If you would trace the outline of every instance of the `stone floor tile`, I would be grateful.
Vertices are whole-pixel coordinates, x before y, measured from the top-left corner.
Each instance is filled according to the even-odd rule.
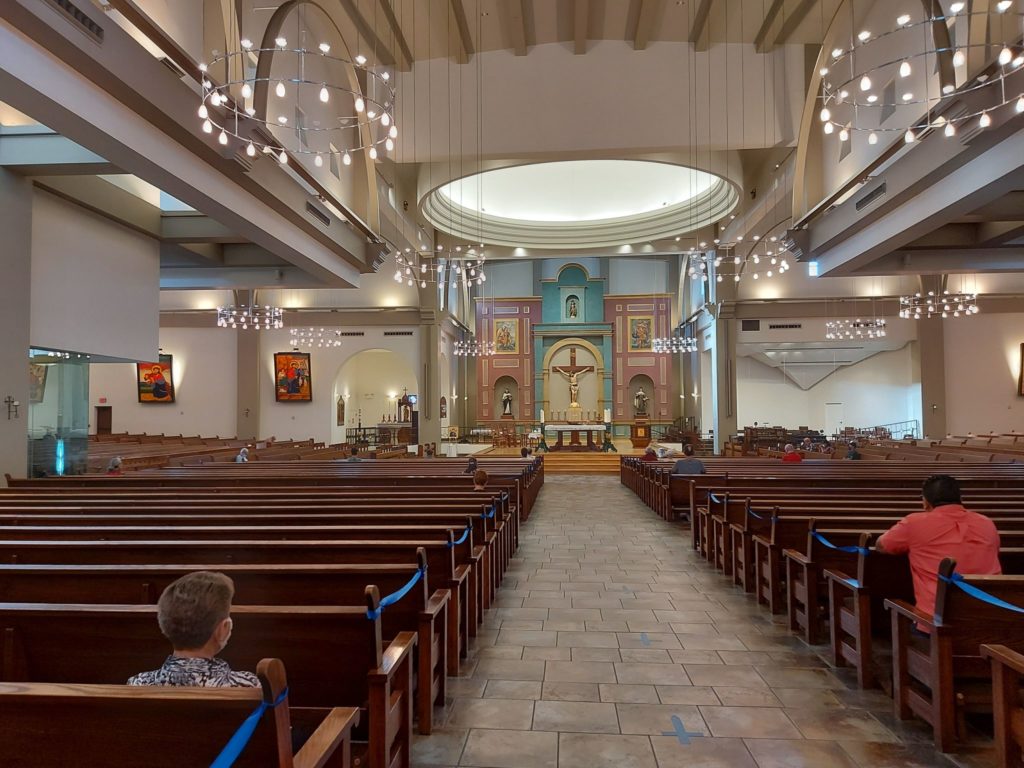
[[[517,730],[529,730],[532,725],[534,702],[530,701],[480,698],[482,699],[456,699],[446,725],[455,728],[497,728]]]
[[[590,632],[607,633],[628,632],[628,625],[626,621],[612,620],[589,620],[585,622],[585,631]]]
[[[411,748],[411,761],[418,766],[453,766],[457,764],[462,754],[469,732],[465,729],[453,728],[435,728],[430,736],[421,736],[414,733]]]
[[[674,685],[687,685],[691,683],[689,678],[681,665],[672,664],[623,662],[615,664],[615,673],[620,684],[651,684]]]
[[[559,738],[559,757],[558,768],[657,768],[650,737],[642,736],[602,735],[567,733],[560,733]]]
[[[827,689],[797,688],[771,688],[772,692],[782,703],[784,707],[794,708],[839,707],[843,705],[837,697],[837,692]],[[892,707],[891,700],[886,697],[886,701],[889,702],[889,711]]]
[[[720,665],[724,664],[721,658],[715,650],[673,650],[668,652],[673,662],[679,664],[714,665]]]
[[[810,688],[844,688],[842,682],[827,670],[786,668],[767,666],[754,667],[771,687]]]
[[[599,684],[601,701],[617,703],[637,703],[656,704],[661,703],[655,685],[637,685]]]
[[[737,651],[721,650],[717,653],[727,665],[765,665],[777,663],[765,652]]]
[[[680,642],[673,633],[657,632],[640,631],[642,632],[618,633],[619,647],[624,648],[640,649],[647,648],[667,650],[681,650]]]
[[[523,651],[523,660],[539,661],[558,660],[567,661],[571,660],[571,649],[565,648],[526,647]]]
[[[619,723],[616,712],[616,705],[609,703],[582,702],[543,700],[536,702],[533,721],[533,730],[564,731],[587,733],[619,733]]]
[[[713,650],[717,651],[724,650],[748,650],[742,641],[733,636],[686,635],[680,635],[679,638],[684,649],[689,650]]]
[[[710,738],[692,738],[684,746],[675,736],[652,736],[651,740],[655,753],[659,768],[758,768],[755,762],[741,739]]]
[[[449,696],[465,698],[478,698],[482,696],[486,685],[488,681],[484,678],[462,678],[448,677],[446,685],[446,691]]]
[[[838,743],[860,768],[932,768],[950,766],[950,762],[942,753],[919,745],[908,745],[878,742],[852,741],[842,741]]]
[[[693,684],[698,685],[756,687],[767,687],[766,683],[753,667],[718,665],[700,665],[686,664],[685,669]]]
[[[517,681],[489,680],[483,694],[484,698],[513,699],[536,700],[541,698],[542,683],[538,681]]]
[[[619,653],[622,661],[627,662],[654,663],[674,663],[668,651],[657,649],[650,649],[643,648],[639,649],[620,649]]]
[[[616,707],[621,732],[625,734],[650,735],[661,735],[665,732],[673,731],[673,717],[677,717],[682,721],[687,732],[699,732],[706,733],[706,727],[697,706],[689,705],[671,704],[617,703]]]
[[[554,633],[567,632],[584,632],[586,629],[586,622],[579,620],[566,620],[550,619],[542,624],[545,631]]]
[[[620,651],[615,648],[594,648],[584,647],[584,648],[571,648],[571,661],[580,661],[615,662],[621,661]]]
[[[661,703],[666,704],[695,705],[719,705],[720,702],[712,687],[702,686],[683,686],[657,685],[656,687]]]
[[[722,705],[729,706],[745,706],[782,707],[783,705],[770,688],[757,686],[748,687],[725,685],[727,686],[714,686],[714,690]]]
[[[615,668],[611,662],[574,662],[548,661],[546,665],[543,679],[547,682],[574,682],[597,683],[612,683],[617,682]]]
[[[527,620],[501,620],[498,628],[502,630],[515,630],[538,631],[543,630],[543,621],[535,620],[525,621]]]
[[[755,707],[700,706],[700,712],[713,736],[718,737],[733,737],[753,739],[801,739],[801,733],[786,716],[783,710],[777,708]]]
[[[856,764],[848,754],[835,742],[817,742],[801,740],[787,740],[750,738],[745,740],[745,744],[760,768],[857,768]]]
[[[481,730],[475,729],[470,732],[460,764],[462,766],[473,766],[479,768],[557,768],[558,760],[558,736],[554,733],[515,731],[511,730]]]
[[[516,680],[543,680],[545,662],[539,661],[532,661],[492,659],[481,659],[477,665],[473,675],[478,678]]]
[[[496,646],[505,645],[543,647],[555,647],[557,640],[557,632],[522,630],[507,630],[503,628],[499,633],[496,640]]]
[[[842,708],[810,708],[808,709],[785,709],[787,716],[799,729],[805,738],[815,740],[830,740],[840,734],[845,741],[863,741],[894,742],[898,741],[895,735],[870,713],[864,710],[854,710]]]
[[[545,700],[568,701],[587,701],[600,702],[599,684],[593,683],[559,682],[553,682],[545,681],[543,685],[541,698]]]
[[[522,645],[498,645],[494,646],[480,648],[475,655],[477,659],[494,659],[521,660],[524,649]]]
[[[586,631],[567,631],[558,633],[557,645],[574,648],[619,648],[618,636],[612,632]]]

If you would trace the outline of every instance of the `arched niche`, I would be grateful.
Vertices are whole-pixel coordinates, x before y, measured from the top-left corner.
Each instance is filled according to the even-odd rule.
[[[627,412],[631,418],[635,418],[640,415],[650,418],[653,416],[655,409],[655,387],[653,379],[646,374],[637,374],[630,379],[627,390]],[[638,414],[635,405],[635,399],[636,393],[642,388],[648,399],[647,404],[646,413],[644,414]]]
[[[511,405],[511,413],[513,418],[520,418],[522,407],[520,395],[520,385],[516,378],[507,374],[503,374],[496,379],[494,383],[492,395],[492,401],[494,405],[494,418],[501,419],[503,412],[503,396],[506,389],[511,393],[513,399]]]
[[[348,358],[339,368],[334,381],[335,398],[344,398],[346,425],[332,427],[332,442],[343,442],[346,428],[355,428],[360,422],[364,428],[374,426],[386,415],[395,418],[397,398],[406,390],[411,394],[418,394],[418,380],[413,366],[406,357],[392,350],[375,348],[361,351]]]

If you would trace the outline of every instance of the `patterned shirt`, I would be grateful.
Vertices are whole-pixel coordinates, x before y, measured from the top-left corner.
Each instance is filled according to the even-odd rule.
[[[173,686],[196,687],[260,687],[260,682],[254,673],[233,671],[225,660],[217,658],[212,659],[179,657],[172,655],[165,660],[160,669],[141,673],[130,678],[127,684],[133,686]]]

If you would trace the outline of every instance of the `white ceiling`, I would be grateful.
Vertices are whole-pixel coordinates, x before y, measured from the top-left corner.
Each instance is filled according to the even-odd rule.
[[[653,212],[665,207],[677,205],[703,193],[712,186],[716,177],[705,172],[663,163],[629,160],[581,160],[541,163],[492,170],[454,181],[441,188],[440,193],[464,209],[510,220],[545,222],[581,222],[623,218]]]

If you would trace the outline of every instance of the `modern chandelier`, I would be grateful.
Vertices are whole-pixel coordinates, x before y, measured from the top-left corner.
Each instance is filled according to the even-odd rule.
[[[287,163],[288,153],[312,157],[315,166],[323,167],[325,158],[337,159],[346,166],[352,164],[352,154],[365,150],[373,160],[383,152],[393,150],[398,131],[394,116],[396,94],[389,71],[368,66],[366,56],[358,55],[351,60],[332,54],[330,44],[321,42],[317,48],[289,47],[286,37],[276,37],[274,47],[256,47],[250,39],[241,39],[241,50],[216,55],[209,64],[199,65],[204,74],[199,115],[204,133],[218,135],[218,143],[226,147],[234,141],[250,158],[260,153],[272,154],[280,163]],[[215,82],[209,72],[225,73],[225,82]]]
[[[874,339],[887,337],[886,331],[887,323],[884,319],[878,318],[860,319],[843,318],[826,322],[826,340],[835,340]]]
[[[940,294],[930,290],[927,294],[918,293],[900,297],[900,317],[906,319],[915,319],[930,318],[937,316],[944,318],[969,317],[980,312],[977,302],[978,294],[970,293],[952,293],[945,291]]]
[[[323,328],[310,327],[306,328],[292,328],[290,342],[293,347],[298,346],[312,348],[333,348],[342,346],[341,330]]]
[[[459,341],[454,344],[454,353],[456,356],[469,357],[476,357],[489,356],[494,354],[494,343],[489,341],[482,341],[474,339]]]
[[[707,251],[692,249],[688,254],[690,261],[688,273],[691,278],[709,282],[713,278],[718,284],[728,280],[739,282],[746,276],[758,281],[762,276],[767,279],[783,275],[791,268],[786,252],[776,236],[765,238],[753,235],[747,244],[748,251],[743,255],[744,241],[742,235],[735,242],[723,243],[716,240],[712,250]],[[701,243],[702,248],[707,247],[707,243]]]
[[[818,72],[822,79],[819,117],[826,135],[837,134],[840,143],[849,141],[854,133],[867,133],[867,144],[876,145],[881,135],[899,133],[909,145],[931,130],[941,130],[946,137],[954,137],[962,128],[985,129],[992,124],[992,112],[1012,104],[1017,114],[1024,113],[1024,92],[1008,78],[1024,65],[1024,51],[1018,42],[1024,12],[1013,10],[1013,0],[1000,0],[993,4],[995,10],[971,10],[970,3],[953,2],[947,15],[936,2],[930,5],[935,10],[921,18],[907,12],[895,18],[893,28],[876,34],[867,28],[858,32],[850,47],[835,47]],[[989,26],[990,17],[1001,23],[991,25],[993,30],[1014,30],[1015,40],[1000,41],[984,34],[979,39],[970,26]],[[965,74],[965,65],[976,56],[989,65],[980,73]]]
[[[698,348],[698,343],[696,338],[674,334],[669,337],[655,338],[652,342],[652,349],[655,353],[662,354],[683,354],[696,352]]]
[[[243,305],[222,306],[217,308],[217,326],[222,328],[263,330],[280,329],[284,327],[283,317],[284,309],[267,305]]]
[[[482,285],[487,280],[484,268],[486,257],[480,248],[467,246],[456,246],[447,250],[439,245],[435,251],[422,251],[409,248],[394,250],[395,269],[394,280],[398,283],[406,283],[409,287],[419,282],[420,288],[425,288],[428,283],[463,282],[467,285]]]

